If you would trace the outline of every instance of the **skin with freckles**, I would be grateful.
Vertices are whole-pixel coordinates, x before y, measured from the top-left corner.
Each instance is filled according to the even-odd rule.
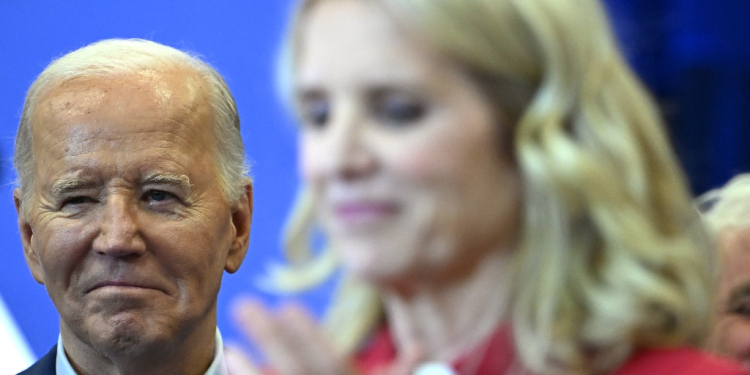
[[[236,272],[247,250],[252,209],[250,184],[238,204],[232,205],[221,192],[211,139],[213,118],[200,82],[191,71],[176,68],[168,71],[143,71],[137,74],[73,79],[45,94],[32,121],[35,189],[29,201],[21,202],[22,191],[14,192],[26,260],[36,281],[44,284],[61,317],[61,332],[67,356],[80,374],[203,374],[212,361],[216,320],[216,299],[224,270]],[[21,205],[31,205],[28,217],[22,216]]]
[[[724,230],[719,237],[719,245],[721,268],[717,296],[716,312],[713,325],[708,343],[709,348],[716,352],[742,361],[746,368],[750,370],[750,226],[741,229],[729,228]]]

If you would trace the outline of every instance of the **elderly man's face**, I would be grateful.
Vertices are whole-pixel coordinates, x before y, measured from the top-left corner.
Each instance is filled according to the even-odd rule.
[[[35,156],[35,189],[30,200],[30,215],[19,220],[27,261],[36,280],[45,285],[61,317],[61,329],[67,350],[73,350],[81,344],[104,350],[133,351],[139,348],[168,347],[176,342],[189,341],[197,335],[214,335],[216,299],[223,271],[237,271],[247,249],[251,211],[251,189],[236,206],[231,206],[221,191],[212,146],[212,116],[201,85],[206,85],[184,71],[163,72],[145,71],[140,74],[120,77],[76,79],[46,94],[41,100],[33,120],[33,152]],[[21,194],[16,190],[17,205]]]
[[[746,367],[750,369],[750,227],[738,230],[732,229],[724,230],[719,239],[719,246],[721,254],[721,267],[717,297],[716,315],[709,342],[710,348],[717,352],[734,358],[743,362]]]

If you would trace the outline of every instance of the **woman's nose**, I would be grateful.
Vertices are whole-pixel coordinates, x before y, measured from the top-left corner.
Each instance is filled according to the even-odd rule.
[[[344,180],[354,180],[367,177],[376,170],[377,160],[374,147],[365,117],[354,109],[341,111],[331,122],[322,135],[325,139],[318,152],[324,160],[323,167],[327,175]]]

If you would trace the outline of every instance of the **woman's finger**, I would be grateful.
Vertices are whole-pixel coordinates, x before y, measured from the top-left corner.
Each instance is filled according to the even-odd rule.
[[[262,373],[244,353],[240,350],[229,346],[225,346],[224,351],[225,360],[228,372],[229,375],[261,375]]]
[[[281,323],[260,302],[253,300],[244,300],[237,303],[233,309],[234,316],[243,331],[258,347],[264,354],[268,362],[276,373],[284,375],[306,374],[304,363],[299,359],[299,354],[290,349],[289,336]]]
[[[326,336],[322,332],[313,318],[302,306],[294,304],[288,305],[281,309],[277,314],[273,314],[259,302],[252,300],[246,300],[236,303],[234,310],[235,317],[241,328],[257,345],[264,353],[270,365],[276,373],[283,375],[307,374],[314,375],[328,375],[351,374],[355,373],[347,358],[336,352]]]
[[[347,358],[342,353],[337,353],[327,336],[321,330],[316,322],[303,306],[296,304],[291,304],[284,307],[277,316],[285,330],[284,334],[287,338],[290,349],[299,355],[301,361],[306,364],[307,371],[312,374],[328,375],[351,374],[351,367]]]

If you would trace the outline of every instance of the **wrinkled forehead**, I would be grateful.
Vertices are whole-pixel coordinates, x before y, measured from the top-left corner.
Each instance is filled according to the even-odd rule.
[[[140,111],[154,113],[183,122],[209,110],[205,90],[205,84],[196,73],[187,69],[181,68],[163,71],[151,69],[143,69],[130,73],[108,75],[82,76],[66,80],[51,87],[40,98],[31,122],[34,128],[53,119],[64,120],[98,113],[105,111],[114,115],[125,116],[135,115]]]
[[[82,77],[69,80],[47,92],[40,100],[31,124],[32,150],[35,159],[48,161],[104,150],[131,147],[136,150],[145,142],[160,140],[163,149],[181,150],[195,156],[212,150],[212,142],[205,142],[213,136],[211,128],[212,119],[203,84],[193,73],[181,71],[170,71],[164,72],[144,70],[133,74],[98,77]]]
[[[747,298],[750,294],[750,227],[747,226],[738,228],[726,228],[719,233],[718,241],[719,261],[720,268],[719,273],[718,295],[725,305],[733,305],[737,301]]]
[[[750,225],[742,225],[744,226],[726,227],[718,233],[718,253],[721,265],[724,272],[740,271],[740,273],[744,273],[750,276]]]

